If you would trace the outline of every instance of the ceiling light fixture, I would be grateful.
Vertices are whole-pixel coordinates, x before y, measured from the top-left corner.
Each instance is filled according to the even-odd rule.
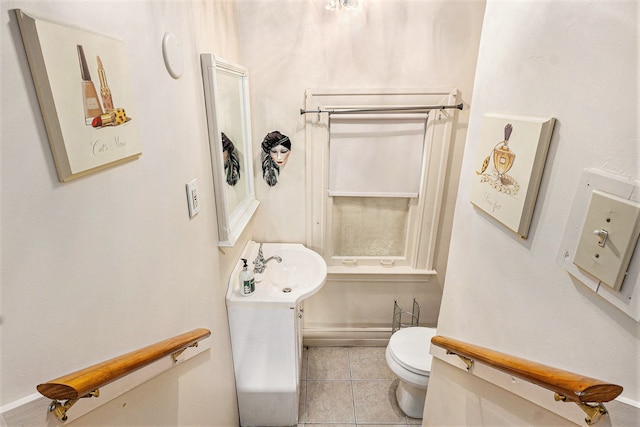
[[[328,0],[325,8],[329,10],[336,10],[340,9],[353,10],[358,8],[360,4],[360,0]]]

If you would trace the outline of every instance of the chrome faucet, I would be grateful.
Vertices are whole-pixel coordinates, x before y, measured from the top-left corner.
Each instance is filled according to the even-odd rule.
[[[264,258],[262,250],[262,243],[260,243],[259,250],[256,258],[253,262],[254,268],[254,272],[258,274],[262,274],[265,270],[268,262],[275,259],[278,263],[282,262],[282,257],[275,255],[265,259]]]

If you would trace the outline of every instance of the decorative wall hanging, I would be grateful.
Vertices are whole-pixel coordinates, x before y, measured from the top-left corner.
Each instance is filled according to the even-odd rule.
[[[277,131],[273,131],[266,135],[261,144],[262,150],[262,165],[263,177],[266,183],[272,187],[276,185],[279,177],[280,169],[285,166],[291,153],[291,142],[289,138]]]
[[[20,10],[16,12],[35,87],[60,181],[67,181],[139,157],[141,150],[140,138],[135,113],[125,45],[122,41],[30,17]]]
[[[475,171],[471,191],[471,202],[526,240],[529,228],[555,120],[554,118],[546,118],[507,116],[488,113],[483,119],[476,161],[473,166]]]
[[[224,132],[221,132],[223,151],[223,156],[226,181],[230,186],[235,186],[240,178],[240,162],[238,153],[233,142],[226,136]]]

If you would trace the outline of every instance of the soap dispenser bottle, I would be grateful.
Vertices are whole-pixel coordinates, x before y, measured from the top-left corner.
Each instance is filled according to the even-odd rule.
[[[253,271],[248,269],[247,259],[241,258],[244,264],[242,269],[239,275],[240,291],[241,295],[245,296],[249,296],[253,294],[255,290],[255,284],[254,275]]]

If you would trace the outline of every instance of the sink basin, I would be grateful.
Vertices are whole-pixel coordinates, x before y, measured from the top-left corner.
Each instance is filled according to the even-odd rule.
[[[257,304],[264,306],[264,304],[293,306],[319,291],[326,281],[327,271],[327,264],[320,255],[301,244],[293,243],[264,243],[262,249],[265,259],[275,255],[280,256],[283,261],[279,263],[275,260],[269,260],[261,282],[256,282],[256,290],[251,296],[241,296],[239,282],[239,273],[242,267],[241,261],[238,262],[231,275],[226,298],[228,306],[239,304],[244,306]],[[249,268],[252,268],[252,263],[258,254],[259,244],[250,240],[245,247],[240,257],[248,260]]]

